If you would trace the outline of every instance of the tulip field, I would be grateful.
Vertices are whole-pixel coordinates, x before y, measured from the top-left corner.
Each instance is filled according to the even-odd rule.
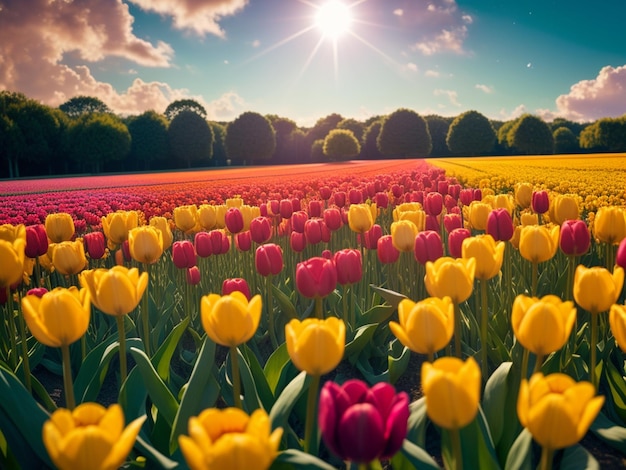
[[[599,154],[579,156],[497,157],[362,161],[30,180],[0,181],[0,468],[7,469],[379,469],[591,469],[626,466],[626,292],[626,155]]]

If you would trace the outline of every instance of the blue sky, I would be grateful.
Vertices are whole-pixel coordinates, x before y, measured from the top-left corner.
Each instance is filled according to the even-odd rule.
[[[626,2],[619,0],[598,2],[551,0],[345,0],[342,4],[352,18],[346,30],[334,39],[324,35],[315,18],[327,0],[0,0],[0,89],[20,91],[55,107],[75,95],[97,96],[120,114],[138,114],[150,108],[160,112],[174,99],[195,98],[205,106],[211,119],[229,122],[244,111],[277,114],[309,127],[319,118],[334,112],[361,120],[405,107],[424,115],[455,116],[472,108],[493,119],[508,120],[528,111],[549,120],[558,117],[586,121],[626,114]]]

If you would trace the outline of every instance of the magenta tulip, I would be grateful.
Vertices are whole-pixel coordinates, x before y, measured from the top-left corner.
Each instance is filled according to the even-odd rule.
[[[506,208],[498,208],[491,211],[488,216],[487,221],[486,233],[492,236],[495,241],[509,241],[513,236],[515,228],[510,214]]]
[[[308,211],[309,217],[313,218],[317,218],[322,216],[323,205],[323,201],[317,200],[310,200],[308,206]]]
[[[462,248],[463,240],[471,236],[470,230],[464,228],[455,229],[449,233],[448,238],[448,251],[450,256],[454,258],[462,258]]]
[[[246,252],[250,250],[252,245],[252,241],[251,230],[246,230],[248,231],[244,231],[237,233],[234,237],[236,246],[239,251]]]
[[[343,219],[341,213],[339,209],[335,207],[324,209],[323,214],[323,219],[328,229],[332,231],[336,231],[343,226]]]
[[[301,295],[308,298],[323,298],[330,294],[335,288],[337,283],[337,272],[333,261],[322,257],[312,257],[296,265],[295,280],[296,286]]]
[[[433,261],[443,256],[443,249],[442,240],[438,232],[434,231],[424,231],[418,233],[415,239],[414,252],[415,258],[420,264],[425,265],[427,261]]]
[[[101,232],[88,232],[83,237],[83,241],[85,248],[85,250],[91,259],[101,259],[105,255],[106,251],[106,242],[104,234]]]
[[[203,258],[209,257],[213,253],[212,248],[211,238],[209,232],[197,232],[194,237],[194,245],[197,255]]]
[[[252,241],[258,244],[262,244],[268,242],[272,236],[272,223],[270,218],[266,217],[256,217],[251,220],[249,230]]]
[[[534,191],[532,194],[531,207],[534,212],[538,214],[543,214],[547,212],[549,208],[549,199],[548,192],[544,190]]]
[[[429,215],[437,216],[442,213],[443,205],[443,197],[441,193],[437,192],[430,192],[425,195],[424,201],[424,211]]]
[[[355,249],[343,249],[334,254],[333,259],[337,272],[337,282],[341,285],[345,285],[354,284],[360,281],[362,277],[362,259],[360,251]]]
[[[183,269],[190,268],[196,265],[196,255],[195,251],[194,246],[190,241],[186,240],[181,240],[173,243],[172,248],[172,258],[175,265],[178,269]]]
[[[300,233],[304,233],[304,229],[305,223],[308,219],[308,214],[304,211],[297,211],[293,213],[291,219],[292,227],[294,231]]]
[[[226,211],[225,218],[225,223],[226,227],[230,233],[234,234],[238,233],[243,230],[244,222],[243,215],[241,211],[238,207],[231,207]]]
[[[222,284],[222,296],[228,295],[235,291],[243,293],[249,301],[251,299],[251,295],[249,286],[246,280],[242,278],[230,278],[224,280]]]
[[[619,244],[616,256],[616,264],[621,267],[625,269],[626,269],[626,239],[625,237]]]
[[[392,384],[380,382],[370,388],[362,381],[353,378],[340,386],[331,381],[325,383],[320,392],[318,417],[322,439],[331,452],[345,461],[365,464],[377,459],[389,459],[399,451],[406,436],[409,413],[409,398],[405,392],[396,393]]]
[[[561,226],[559,244],[560,248],[565,255],[572,256],[579,256],[584,254],[589,250],[590,244],[590,232],[585,222],[581,220],[565,220]]]
[[[291,200],[287,199],[283,199],[280,201],[279,208],[280,216],[285,219],[290,219],[293,213],[293,206]]]
[[[283,267],[283,254],[282,249],[279,245],[273,244],[265,244],[257,247],[255,254],[255,265],[257,272],[263,276],[276,275],[282,271]]]
[[[300,253],[304,250],[307,244],[305,234],[294,231],[290,235],[290,247],[292,251]]]
[[[196,285],[200,283],[201,278],[201,274],[199,269],[196,265],[191,267],[187,268],[186,275],[186,282],[190,285]]]
[[[447,233],[449,233],[453,230],[457,228],[462,228],[463,222],[461,215],[457,213],[449,213],[444,215],[444,227]]]
[[[374,224],[371,229],[362,234],[357,234],[357,238],[359,238],[359,243],[363,243],[363,246],[368,249],[373,250],[377,249],[378,240],[382,235],[382,227],[378,224]]]
[[[48,250],[48,239],[44,224],[38,224],[36,225],[26,226],[26,240],[25,255],[30,258],[38,258],[38,257],[46,254]]]
[[[400,252],[393,244],[392,235],[383,235],[378,239],[377,246],[377,254],[379,261],[383,264],[390,264],[394,263],[398,260]]]

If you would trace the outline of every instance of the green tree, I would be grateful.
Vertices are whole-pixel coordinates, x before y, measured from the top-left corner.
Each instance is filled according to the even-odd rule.
[[[408,109],[402,108],[395,111],[384,119],[380,133],[377,142],[379,149],[384,156],[388,157],[419,158],[428,156],[432,148],[432,141],[425,119],[415,112]]]
[[[244,112],[228,125],[226,131],[225,144],[226,152],[229,158],[235,162],[242,163],[263,160],[270,160],[274,152],[276,145],[276,138],[274,129],[268,119],[259,113],[253,112]]]
[[[126,125],[117,117],[111,114],[94,113],[96,114],[84,114],[72,122],[69,129],[69,139],[72,159],[80,165],[82,171],[89,170],[96,173],[100,172],[104,164],[116,161],[121,161],[128,155],[131,145],[131,136]]]
[[[167,159],[169,155],[168,137],[167,130],[169,122],[163,115],[159,114],[152,110],[148,110],[140,115],[131,117],[128,121],[128,127],[131,137],[131,147],[129,159],[135,163],[135,168],[140,169],[147,170],[151,169],[151,164],[156,161],[163,161]]]
[[[438,157],[450,155],[450,151],[448,148],[446,141],[451,120],[437,115],[430,115],[425,117],[431,137],[432,145],[432,149],[430,153],[431,156],[438,156]]]
[[[325,161],[325,158],[323,150],[324,143],[324,139],[318,139],[313,142],[310,148],[310,156],[311,162],[321,162]]]
[[[311,158],[310,147],[308,144],[305,132],[300,129],[296,129],[290,133],[287,139],[285,150],[286,155],[289,155],[287,163],[305,163],[309,162]]]
[[[209,121],[209,125],[213,133],[212,157],[214,162],[215,162],[215,166],[225,166],[227,162],[227,158],[225,147],[225,143],[226,127],[218,122],[213,121]]]
[[[621,152],[626,151],[626,115],[619,118],[603,118],[598,120],[584,129],[580,135],[580,144],[581,148],[599,152]]]
[[[315,140],[322,139],[322,141],[331,130],[336,128],[339,123],[344,119],[340,114],[334,113],[325,117],[318,119],[313,127],[308,131],[307,136],[308,140],[312,144]]]
[[[171,151],[174,157],[180,161],[185,163],[188,168],[192,166],[192,163],[203,163],[207,165],[212,156],[214,137],[212,129],[208,122],[201,116],[195,112],[190,110],[185,110],[176,114],[170,123],[168,130],[168,138]]]
[[[453,154],[460,155],[464,154],[470,156],[489,154],[493,150],[496,140],[496,134],[489,120],[482,114],[474,110],[470,110],[461,114],[454,119],[449,128],[446,140],[447,146]]]
[[[511,130],[516,124],[517,120],[511,120],[507,121],[500,126],[497,132],[497,144],[499,148],[500,152],[498,153],[506,154],[511,154],[511,149],[509,145],[509,134]]]
[[[517,120],[507,135],[509,147],[512,147],[518,154],[532,155],[553,154],[554,150],[554,139],[550,128],[547,123],[540,118],[529,114],[525,114]]]
[[[361,153],[362,158],[369,159],[378,159],[382,158],[382,154],[380,152],[377,145],[377,141],[380,130],[382,126],[382,120],[378,120],[374,121],[366,128],[363,139],[363,143]]]
[[[336,127],[338,129],[344,129],[352,131],[353,135],[359,141],[357,142],[362,142],[363,137],[365,130],[365,125],[361,122],[355,119],[351,118],[346,118],[339,122]]]
[[[191,111],[206,119],[207,115],[206,109],[199,103],[192,99],[180,99],[182,100],[177,100],[169,104],[164,112],[165,117],[171,122],[177,115],[183,111]]]
[[[555,154],[566,154],[579,152],[580,148],[578,144],[578,140],[574,134],[569,128],[565,127],[559,127],[554,130],[553,134],[555,146]]]
[[[323,154],[332,160],[340,160],[353,158],[360,153],[360,146],[359,142],[351,130],[345,129],[334,129],[325,137],[323,145]]]
[[[72,119],[77,118],[84,114],[101,113],[110,113],[112,112],[106,104],[98,98],[89,96],[78,96],[72,98],[59,106],[59,109]]]
[[[267,117],[270,121],[275,132],[276,144],[274,153],[271,159],[273,163],[285,163],[290,161],[293,157],[289,154],[288,150],[290,135],[297,129],[297,125],[293,120],[273,115],[268,115]]]

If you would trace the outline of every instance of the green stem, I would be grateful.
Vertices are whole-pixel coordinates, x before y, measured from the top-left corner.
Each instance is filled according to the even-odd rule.
[[[237,346],[230,346],[230,355],[232,371],[233,398],[235,407],[243,409],[241,398],[241,386],[239,368],[239,364],[238,351]]]
[[[536,355],[536,360],[533,372],[533,374],[541,371],[541,367],[542,367],[544,359],[544,355]]]
[[[483,379],[486,381],[488,377],[488,366],[487,343],[488,328],[487,289],[487,280],[484,279],[479,281],[481,288],[481,322],[480,326],[481,342],[481,371]]]
[[[31,374],[29,361],[28,346],[27,340],[26,333],[25,321],[23,316],[19,310],[19,303],[18,306],[18,311],[20,335],[21,339],[22,347],[22,356],[23,364],[24,382],[25,386],[30,393],[32,391],[31,378]]]
[[[66,406],[67,409],[72,410],[76,407],[73,385],[71,365],[70,352],[69,345],[65,344],[61,346],[63,367],[63,375],[64,387]]]
[[[349,315],[347,298],[348,288],[346,284],[343,288],[342,304],[343,312],[343,319],[346,324],[352,326],[353,329],[355,327],[354,326]]]
[[[304,451],[313,455],[317,454],[317,437],[315,434],[315,427],[317,412],[317,406],[318,390],[320,382],[320,376],[315,374],[312,379],[308,392],[306,417],[304,443]]]
[[[127,374],[126,342],[125,334],[124,319],[124,315],[117,315],[116,319],[118,331],[119,347],[120,376],[120,385],[125,381]]]
[[[537,295],[538,272],[538,263],[536,262],[532,262],[532,273],[531,296],[534,297]]]
[[[265,279],[266,284],[267,302],[268,324],[268,328],[270,336],[271,343],[275,351],[278,347],[278,341],[276,335],[274,320],[273,296],[272,281],[272,275],[268,275]]]
[[[462,445],[461,447],[460,429],[452,429],[449,430],[451,441],[453,453],[454,467],[455,470],[463,470]]]
[[[541,458],[540,461],[539,470],[549,470],[552,468],[552,464],[554,453],[555,452],[551,449],[544,446],[542,448]]]
[[[324,318],[323,311],[323,298],[319,297],[315,297],[315,317],[319,319],[323,319]]]
[[[11,369],[15,371],[17,367],[17,347],[15,319],[14,309],[13,304],[13,297],[9,286],[6,287],[7,299],[7,304],[6,304],[9,327],[9,336],[11,347],[9,356]]]
[[[574,275],[576,260],[576,256],[568,256],[568,267],[565,300],[574,300],[572,292],[573,290],[573,283]],[[576,329],[573,330],[576,331]]]
[[[429,351],[427,354],[427,361],[432,364],[434,361],[434,352]]]
[[[454,303],[454,313],[455,319],[454,317],[455,325],[454,330],[455,356],[460,359],[462,355],[461,348],[461,328],[462,330],[461,313],[460,308],[458,303]]]
[[[590,361],[589,365],[590,375],[590,381],[597,390],[596,375],[596,348],[598,332],[598,314],[592,312],[590,316],[591,326],[590,353]]]
[[[152,356],[151,355],[150,336],[149,313],[148,309],[149,299],[149,290],[151,279],[150,264],[144,264],[144,268],[148,273],[148,285],[143,295],[142,300],[141,312],[142,320],[143,340],[145,352],[148,357]]]
[[[521,378],[522,380],[527,379],[527,375],[529,358],[529,350],[526,348],[524,348],[523,352],[521,368]]]

